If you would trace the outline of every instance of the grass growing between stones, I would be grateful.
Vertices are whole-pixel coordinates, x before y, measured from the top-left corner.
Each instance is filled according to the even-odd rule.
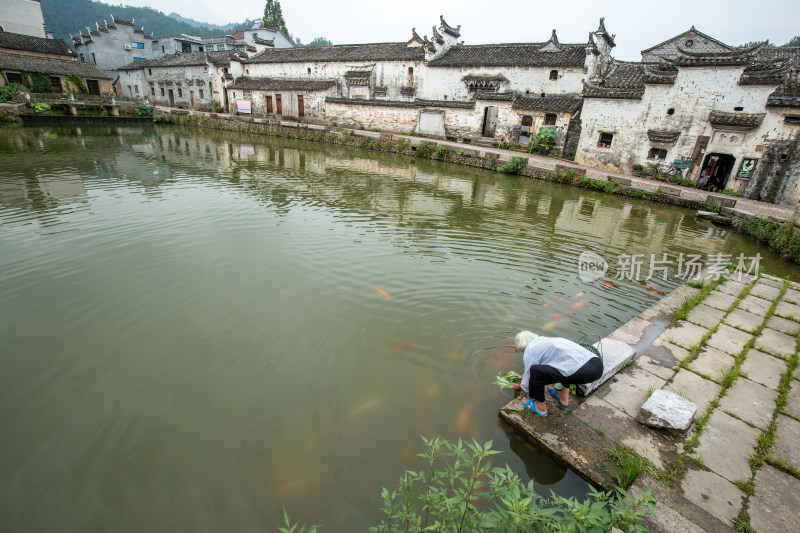
[[[670,324],[670,326],[680,320],[686,320],[690,311],[697,305],[707,297],[709,293],[719,285],[728,279],[728,275],[723,275],[707,284],[700,282],[687,282],[693,287],[700,288],[700,292],[693,296],[686,298],[679,308],[677,309],[673,318]]]
[[[619,486],[624,489],[630,488],[630,486],[640,474],[645,473],[667,486],[671,487],[674,482],[685,468],[685,459],[681,457],[675,461],[671,462],[662,470],[658,469],[653,462],[615,441],[613,449],[609,450],[610,455],[616,464],[620,467],[620,471],[617,475],[616,479]]]

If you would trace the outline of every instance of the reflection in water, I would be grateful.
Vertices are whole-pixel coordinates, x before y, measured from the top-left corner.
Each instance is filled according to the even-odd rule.
[[[506,453],[499,458],[535,479],[541,490],[581,496],[586,483],[497,424],[497,411],[511,396],[491,385],[496,373],[520,368],[521,360],[507,344],[519,328],[590,340],[612,331],[675,286],[675,280],[601,280],[584,284],[577,278],[576,259],[587,248],[607,258],[614,268],[619,253],[762,253],[766,272],[797,276],[771,252],[732,232],[716,229],[683,210],[434,162],[277,139],[166,128],[108,128],[18,129],[0,134],[0,310],[4,318],[0,330],[0,421],[7,436],[0,459],[0,524],[3,530],[160,531],[264,530],[281,522],[284,504],[297,520],[324,525],[331,530],[359,530],[378,520],[379,487],[393,485],[405,466],[419,469],[420,435],[489,440]]]

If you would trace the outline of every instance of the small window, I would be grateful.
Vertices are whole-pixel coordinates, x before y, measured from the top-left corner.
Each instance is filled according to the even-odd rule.
[[[601,132],[598,143],[598,147],[607,148],[611,146],[613,139],[613,133]]]
[[[162,86],[162,88],[160,88],[160,92],[161,96],[165,96],[165,90]]]
[[[204,99],[204,91],[203,89],[199,89],[199,97],[200,99]]]
[[[411,87],[414,83],[414,71],[413,67],[408,67],[407,76],[407,86]]]
[[[249,69],[246,69],[246,74],[249,75]]]
[[[15,83],[22,84],[23,82],[22,74],[21,73],[11,72],[6,72],[5,75],[8,83]]]
[[[161,47],[162,51],[162,53],[165,53],[165,46],[162,45]]]
[[[135,95],[138,96],[139,94],[139,86],[137,85],[135,85],[134,88]]]
[[[91,53],[92,63],[96,64],[96,60],[95,53]]]
[[[545,113],[544,125],[548,126],[552,126],[556,125],[557,115],[554,113]]]
[[[669,108],[667,111],[667,115],[671,116],[674,115],[675,111],[675,109],[673,108]]]
[[[311,68],[309,68],[311,67],[307,68],[307,74],[309,74],[310,76],[311,72]]]
[[[152,75],[152,69],[148,69],[148,74],[151,75]]]
[[[667,149],[654,148],[650,148],[647,158],[649,160],[666,160],[667,153]]]
[[[151,92],[153,97],[154,96],[156,95],[155,88],[153,87],[151,87]]]
[[[203,46],[199,46],[198,49],[199,52],[203,52],[204,51],[204,47]]]
[[[734,111],[739,112],[743,111],[744,108],[741,106],[736,106],[735,108],[734,106]]]
[[[182,89],[180,87],[177,89],[178,95],[178,97],[182,97]]]
[[[554,81],[556,81],[558,78],[558,71],[556,70],[551,70],[549,76],[549,80]]]
[[[58,93],[62,92],[62,88],[61,79],[59,76],[50,76],[50,78],[51,86],[54,92]]]
[[[85,58],[83,53],[79,54],[79,58],[81,62],[85,62]]]

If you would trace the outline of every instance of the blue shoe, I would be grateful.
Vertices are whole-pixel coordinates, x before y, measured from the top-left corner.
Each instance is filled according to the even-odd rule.
[[[540,413],[540,412],[536,410],[534,403],[532,399],[529,399],[527,402],[523,402],[523,405],[538,415],[542,417],[548,417],[547,413]]]
[[[547,390],[557,401],[562,407],[568,407],[569,405],[570,404],[565,404],[561,401],[556,389],[555,388],[551,388]]]

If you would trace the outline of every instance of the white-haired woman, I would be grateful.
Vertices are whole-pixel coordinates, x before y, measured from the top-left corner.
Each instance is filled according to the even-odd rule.
[[[542,417],[547,416],[547,406],[545,402],[545,386],[555,383],[560,383],[564,386],[560,391],[550,387],[549,392],[562,407],[569,406],[569,385],[590,383],[600,378],[603,371],[603,364],[598,354],[568,339],[539,336],[529,331],[522,331],[515,336],[515,349],[523,353],[524,373],[520,384],[514,386],[514,390],[524,390],[530,398],[523,404],[530,410]]]

